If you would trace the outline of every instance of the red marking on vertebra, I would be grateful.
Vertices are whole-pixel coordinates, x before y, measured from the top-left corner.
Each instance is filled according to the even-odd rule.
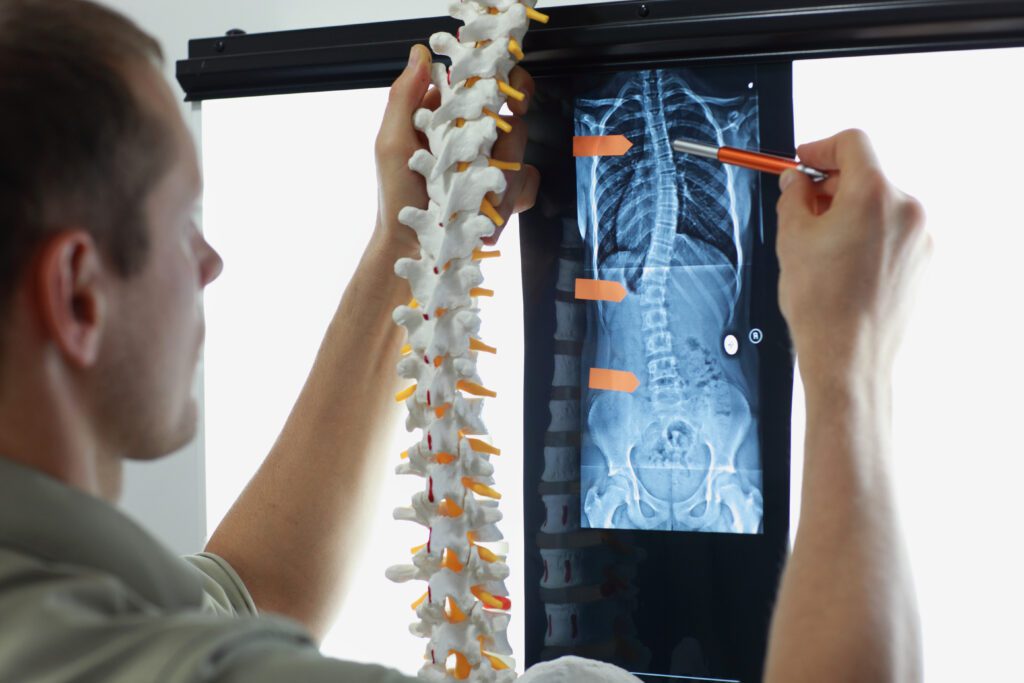
[[[572,632],[571,636],[573,640],[578,638],[578,614],[571,614],[571,620]]]
[[[433,270],[435,275],[439,275],[439,269],[436,267],[435,266]]]
[[[568,521],[569,513],[569,507],[564,504],[562,514],[562,524],[563,526],[567,525]]]
[[[435,502],[435,498],[433,488],[433,481],[432,477],[429,480],[428,500],[432,503]]]
[[[566,560],[564,564],[564,568],[565,570],[564,575],[564,579],[566,583],[571,582],[572,576],[572,568],[571,561]]]
[[[426,404],[429,408],[431,405],[431,394],[429,390],[426,393]]]
[[[423,318],[425,321],[429,321],[429,315],[427,314],[423,314]]]
[[[435,651],[433,650],[431,650],[431,655],[432,663],[436,665],[437,662],[436,661]]]
[[[428,450],[432,452],[433,451],[432,442],[432,436],[428,431],[427,438],[428,446]]]
[[[431,552],[432,532],[432,526],[428,533],[428,541],[426,545],[426,549],[428,554],[432,553]],[[428,601],[429,599],[429,587],[428,589]]]

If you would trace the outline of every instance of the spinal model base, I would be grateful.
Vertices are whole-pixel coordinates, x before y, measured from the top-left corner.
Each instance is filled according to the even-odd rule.
[[[395,266],[396,273],[409,281],[414,299],[394,312],[395,321],[407,329],[409,339],[398,367],[399,375],[416,382],[396,397],[408,407],[407,429],[421,429],[421,439],[404,454],[398,473],[425,477],[427,489],[414,495],[411,507],[396,508],[395,519],[414,521],[429,529],[427,544],[414,549],[412,564],[391,567],[386,574],[393,581],[425,580],[429,590],[413,606],[420,621],[410,626],[413,634],[430,639],[420,677],[430,681],[465,680],[482,683],[512,681],[516,676],[506,633],[511,605],[504,582],[510,572],[502,558],[481,544],[503,540],[496,524],[501,518],[489,458],[501,452],[478,437],[487,433],[481,418],[483,398],[495,395],[481,385],[476,366],[478,352],[496,352],[477,338],[481,326],[476,298],[494,294],[482,288],[480,261],[498,252],[484,252],[482,239],[492,235],[503,220],[496,208],[506,188],[505,171],[520,171],[520,165],[490,158],[500,131],[508,133],[512,126],[498,115],[508,97],[522,100],[525,96],[509,85],[509,72],[523,56],[521,45],[531,18],[546,22],[547,17],[533,10],[536,0],[472,0],[451,4],[449,12],[465,24],[457,36],[441,33],[429,39],[434,52],[451,58],[452,67],[434,64],[431,79],[442,95],[437,111],[422,109],[415,114],[414,124],[428,139],[430,149],[417,151],[409,166],[425,177],[430,200],[428,210],[407,207],[399,214],[400,221],[417,232],[421,248],[420,259],[402,259]]]

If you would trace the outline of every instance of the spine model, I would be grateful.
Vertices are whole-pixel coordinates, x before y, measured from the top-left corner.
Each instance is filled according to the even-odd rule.
[[[515,679],[515,666],[506,633],[511,605],[504,582],[510,572],[502,557],[485,546],[504,539],[496,524],[501,520],[490,457],[501,453],[486,440],[487,430],[481,418],[483,398],[496,395],[484,387],[477,373],[477,354],[497,352],[478,338],[481,325],[476,299],[494,294],[484,288],[480,262],[499,253],[485,251],[483,241],[503,223],[497,208],[506,189],[505,172],[519,171],[521,166],[490,157],[499,134],[511,132],[511,124],[498,115],[508,98],[525,98],[509,84],[509,72],[523,56],[521,45],[531,19],[547,22],[547,17],[533,10],[536,0],[465,0],[451,4],[449,14],[465,23],[457,36],[441,33],[430,37],[432,50],[451,59],[451,69],[434,63],[431,80],[442,96],[437,111],[422,109],[415,114],[414,124],[428,139],[429,149],[417,151],[408,164],[425,178],[430,201],[427,210],[407,207],[398,215],[401,222],[417,232],[421,248],[420,258],[399,260],[394,270],[410,283],[413,300],[394,311],[395,322],[405,327],[409,336],[397,372],[414,383],[395,398],[408,406],[407,429],[420,431],[420,439],[404,453],[397,472],[425,478],[425,490],[414,495],[411,506],[395,509],[395,519],[416,522],[425,528],[426,544],[413,549],[412,564],[392,567],[386,573],[393,582],[426,581],[427,591],[413,606],[419,619],[409,628],[414,635],[429,639],[420,678],[430,681],[506,682]]]

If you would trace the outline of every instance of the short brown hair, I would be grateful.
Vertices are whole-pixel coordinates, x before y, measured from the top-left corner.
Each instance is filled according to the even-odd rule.
[[[165,125],[142,102],[130,83],[130,70],[135,64],[158,64],[163,60],[159,44],[124,16],[86,0],[0,0],[0,315],[9,303],[17,280],[35,248],[53,231],[69,224],[89,230],[116,271],[125,278],[143,268],[149,241],[143,218],[144,199],[171,162],[171,149]]]

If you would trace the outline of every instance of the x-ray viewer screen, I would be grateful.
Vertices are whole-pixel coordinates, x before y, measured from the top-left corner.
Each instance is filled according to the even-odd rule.
[[[633,146],[623,155],[576,157],[577,218],[583,247],[583,279],[621,284],[627,295],[620,301],[595,299],[587,303],[581,379],[581,524],[587,528],[761,534],[764,527],[763,469],[758,436],[758,353],[764,333],[751,324],[751,253],[763,238],[758,173],[674,152],[671,143],[680,137],[718,146],[760,148],[758,87],[753,66],[712,70],[658,69],[618,73],[597,79],[574,99],[575,136],[624,136]]]

